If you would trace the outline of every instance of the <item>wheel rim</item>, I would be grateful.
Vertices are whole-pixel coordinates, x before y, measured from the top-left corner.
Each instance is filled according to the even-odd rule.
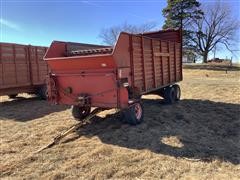
[[[142,109],[140,104],[139,103],[135,105],[135,115],[137,120],[140,120],[142,116]]]

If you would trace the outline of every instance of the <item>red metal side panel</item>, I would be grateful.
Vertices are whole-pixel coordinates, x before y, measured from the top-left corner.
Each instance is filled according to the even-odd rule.
[[[99,107],[117,107],[117,85],[115,79],[116,74],[111,71],[107,70],[100,72],[90,72],[86,74],[83,75],[79,74],[59,74],[55,77],[57,86],[58,87],[59,99],[58,103],[63,104],[67,104],[71,105],[73,104],[77,104],[77,100],[78,96],[82,93],[84,93],[89,94],[87,95],[91,97],[91,102],[92,106]],[[72,89],[72,94],[66,94],[64,90],[69,87],[73,88]]]
[[[129,39],[129,34],[125,33],[121,33],[119,36],[119,38],[115,47],[114,50],[113,54],[115,63],[118,68],[124,68],[129,67],[130,69],[130,55],[129,48],[130,50],[129,44],[130,46]]]

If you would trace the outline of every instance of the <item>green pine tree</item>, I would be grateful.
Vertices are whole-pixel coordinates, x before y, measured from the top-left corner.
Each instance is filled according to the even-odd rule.
[[[200,8],[200,3],[196,0],[167,0],[168,5],[167,6],[167,7],[162,10],[163,16],[166,18],[165,23],[163,26],[163,29],[174,28],[182,28],[183,32],[183,46],[186,47],[190,47],[189,40],[191,38],[191,34],[195,32],[194,31],[190,26],[192,20],[201,18],[203,14],[202,10]]]

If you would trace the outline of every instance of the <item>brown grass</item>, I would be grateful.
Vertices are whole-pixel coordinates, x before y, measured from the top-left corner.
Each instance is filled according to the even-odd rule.
[[[104,111],[100,116],[96,117],[91,125],[87,125],[83,128],[67,137],[59,144],[38,154],[31,154],[49,141],[58,133],[76,122],[71,117],[69,107],[63,106],[52,106],[31,96],[22,95],[26,98],[20,98],[16,100],[11,100],[6,97],[1,97],[0,112],[1,127],[0,162],[1,178],[20,179],[24,178],[31,179],[59,179],[63,178],[72,179],[139,179],[240,179],[240,105],[240,72],[229,70],[227,75],[224,70],[211,70],[203,68],[188,68],[184,72],[184,81],[180,83],[182,90],[182,100],[174,105],[165,105],[159,97],[154,95],[144,96],[145,117],[143,123],[135,127],[120,123],[120,114],[107,115]]]

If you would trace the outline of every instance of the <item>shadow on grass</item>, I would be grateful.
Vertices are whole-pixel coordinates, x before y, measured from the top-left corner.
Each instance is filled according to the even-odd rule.
[[[3,102],[0,103],[0,120],[7,120],[9,119],[22,122],[33,120],[39,118],[40,118],[51,113],[56,112],[62,111],[70,107],[66,106],[59,105],[59,106],[54,105],[50,105],[47,101],[41,100],[37,97],[27,98],[21,97],[17,97],[17,98],[11,101],[7,101]]]
[[[118,121],[122,118],[120,113],[109,115],[104,118],[98,117],[94,118],[92,123],[81,128],[77,133],[81,136],[91,137],[96,135],[104,143],[137,150],[147,149],[155,153],[169,155],[178,158],[184,158],[199,159],[203,161],[211,161],[217,159],[235,164],[240,164],[240,115],[239,117],[240,107],[238,104],[233,104],[192,99],[185,99],[173,105],[165,105],[162,100],[157,100],[143,99],[145,115],[143,123],[137,126],[131,126]],[[30,98],[26,99],[22,98],[8,102],[4,102],[0,104],[0,120],[11,119],[22,122],[31,120],[42,117],[51,113],[66,110],[69,106],[51,106],[46,101],[42,101],[37,98]],[[71,139],[67,138],[64,143],[72,141],[79,137],[75,137]],[[175,142],[176,138],[179,142]]]
[[[216,102],[189,99],[183,100],[173,105],[164,105],[161,100],[148,100],[143,100],[145,112],[144,122],[137,126],[132,126],[124,124],[119,121],[121,114],[108,115],[106,118],[96,117],[90,125],[87,125],[80,129],[78,131],[79,136],[88,136],[86,137],[98,136],[103,143],[110,144],[122,147],[139,150],[148,149],[155,153],[163,154],[173,156],[177,158],[182,157],[205,161],[211,161],[215,159],[218,159],[236,164],[240,164],[240,136],[239,132],[240,126],[240,122],[239,113],[240,109],[239,105],[235,104],[220,103]],[[171,144],[171,140],[164,140],[172,137],[177,138],[179,142],[183,146],[176,146]],[[78,137],[71,139],[67,139],[64,143],[77,139]],[[170,142],[170,144],[165,142]]]

